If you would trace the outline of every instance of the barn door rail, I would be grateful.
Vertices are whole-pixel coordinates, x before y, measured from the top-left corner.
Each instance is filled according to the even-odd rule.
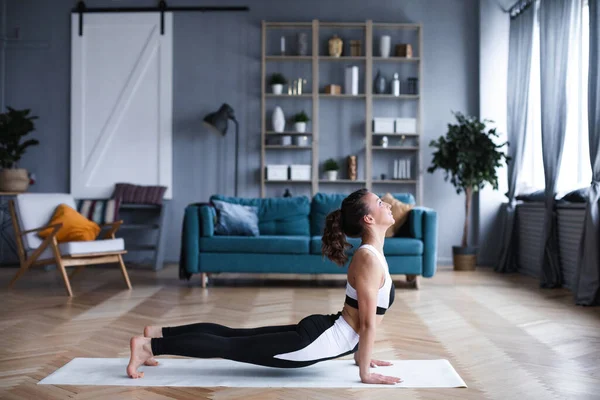
[[[166,1],[161,0],[156,7],[99,7],[89,8],[86,6],[84,1],[79,1],[76,6],[72,9],[72,13],[75,13],[79,15],[79,36],[83,36],[83,15],[86,13],[115,13],[138,12],[159,12],[161,16],[161,35],[164,35],[164,12],[232,12],[249,11],[249,7],[245,6],[181,6],[171,7],[167,5]]]

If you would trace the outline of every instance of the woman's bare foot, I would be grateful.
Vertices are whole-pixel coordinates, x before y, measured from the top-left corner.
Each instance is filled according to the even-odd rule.
[[[162,336],[162,327],[158,326],[146,326],[144,329],[144,336],[148,338],[161,338]]]
[[[140,337],[142,336],[132,337],[130,341],[131,357],[126,370],[129,377],[135,379],[144,377],[144,372],[138,372],[137,369],[143,364],[150,360],[153,356],[150,343],[151,338]]]

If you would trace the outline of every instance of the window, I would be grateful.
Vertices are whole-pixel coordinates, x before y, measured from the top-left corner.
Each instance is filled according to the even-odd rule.
[[[579,188],[589,186],[592,176],[589,154],[587,107],[588,66],[589,54],[589,12],[587,1],[584,2],[581,16],[577,16],[571,35],[571,43],[569,47],[569,59],[567,77],[567,119],[565,139],[556,190],[560,194]],[[545,184],[542,155],[541,126],[540,56],[539,25],[537,15],[538,1],[537,3],[533,39],[527,131],[527,135],[524,152],[523,164],[517,188],[517,193],[525,193],[545,188]]]

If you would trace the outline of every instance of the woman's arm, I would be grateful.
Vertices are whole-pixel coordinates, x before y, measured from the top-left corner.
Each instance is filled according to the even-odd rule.
[[[377,297],[378,293],[383,277],[383,272],[381,268],[377,263],[380,262],[374,256],[369,253],[363,252],[356,252],[353,258],[353,262],[357,262],[360,267],[356,269],[356,287],[358,300],[360,325],[359,332],[360,339],[358,351],[355,354],[355,361],[358,361],[360,376],[362,382],[367,383],[388,383],[392,384],[400,381],[400,378],[389,377],[370,373],[371,357],[375,340],[377,319],[376,321]]]

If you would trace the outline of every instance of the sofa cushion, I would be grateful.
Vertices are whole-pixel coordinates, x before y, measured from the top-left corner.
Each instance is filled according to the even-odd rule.
[[[124,251],[125,249],[124,238],[117,238],[115,239],[103,239],[91,241],[81,241],[60,243],[58,246],[60,252],[62,256],[90,254]],[[52,250],[49,245],[39,256],[39,260],[55,258]],[[31,256],[35,250],[35,249],[28,250],[28,255]]]
[[[240,237],[224,236],[200,237],[200,252],[206,252],[231,253],[256,253],[279,254],[309,254],[309,236],[280,236],[264,235],[253,237],[238,236]]]
[[[423,252],[423,243],[421,240],[409,238],[386,238],[384,245],[384,254],[387,256],[421,255]],[[312,254],[321,254],[321,236],[311,236],[310,249]],[[347,238],[347,240],[353,247],[347,253],[351,255],[361,245],[361,238]]]
[[[415,206],[411,204],[406,204],[395,198],[388,192],[385,196],[381,197],[382,201],[383,201],[391,205],[391,209],[395,222],[387,230],[385,236],[390,237],[399,236],[400,228],[405,224],[408,219],[409,212]]]
[[[220,195],[212,195],[210,201],[219,200],[231,203],[258,207],[259,229],[261,235],[302,235],[309,236],[310,233],[309,224],[310,202],[308,197],[304,196],[285,198],[246,198],[232,197]]]
[[[56,240],[60,243],[82,241],[90,241],[95,240],[101,230],[100,226],[87,218],[68,205],[63,203],[58,206],[47,225],[63,224],[56,234]],[[55,228],[48,228],[43,230],[39,231],[38,235],[44,239],[51,235]]]
[[[349,194],[336,194],[316,193],[311,202],[310,219],[311,223],[310,232],[311,236],[319,236],[323,234],[326,218],[329,213],[341,207],[342,202]],[[406,204],[415,204],[415,200],[413,195],[409,193],[391,193],[392,196],[398,200]],[[380,197],[384,197],[385,193],[381,194],[376,194]]]
[[[253,236],[259,236],[259,231],[258,224],[257,207],[236,204],[214,200],[215,207],[217,211],[217,221],[214,227],[214,231],[215,235]]]

